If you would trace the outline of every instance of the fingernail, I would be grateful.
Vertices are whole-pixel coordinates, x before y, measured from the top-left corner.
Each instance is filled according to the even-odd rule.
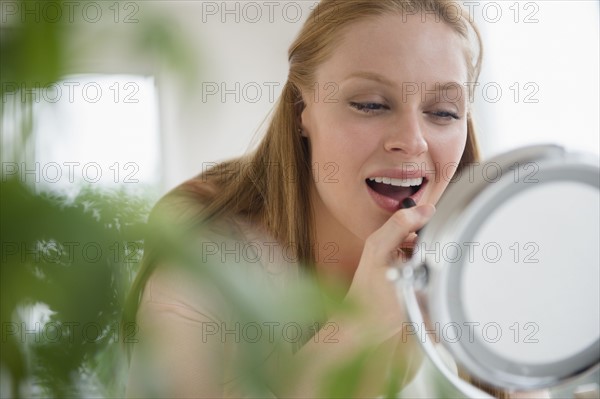
[[[415,201],[411,198],[407,197],[408,198],[403,199],[401,203],[402,207],[402,209],[405,209],[410,208],[416,206],[416,205]]]

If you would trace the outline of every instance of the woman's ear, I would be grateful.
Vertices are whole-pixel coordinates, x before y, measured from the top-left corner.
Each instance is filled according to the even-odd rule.
[[[302,135],[304,137],[308,137],[306,133],[306,130],[303,123],[302,118],[303,113],[306,107],[304,102],[301,97],[294,105],[295,109],[296,121],[298,128],[298,133]]]

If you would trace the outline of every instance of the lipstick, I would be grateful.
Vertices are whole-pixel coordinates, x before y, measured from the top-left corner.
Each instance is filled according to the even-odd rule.
[[[402,208],[400,209],[407,209],[416,206],[416,203],[412,198],[408,197],[404,199],[403,199],[401,203]]]

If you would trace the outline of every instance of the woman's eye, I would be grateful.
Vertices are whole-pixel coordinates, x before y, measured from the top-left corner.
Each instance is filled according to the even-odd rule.
[[[390,108],[385,105],[380,103],[374,103],[368,102],[364,103],[350,102],[350,106],[351,106],[357,110],[367,114],[374,113],[381,110],[388,109]]]
[[[434,112],[426,112],[426,114],[428,114],[439,120],[448,120],[448,121],[452,119],[457,120],[461,118],[456,114],[457,113],[446,111],[436,111]]]

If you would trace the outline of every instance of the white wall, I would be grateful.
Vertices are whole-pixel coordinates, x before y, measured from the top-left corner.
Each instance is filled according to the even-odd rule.
[[[187,89],[182,97],[174,82],[163,80],[161,86],[164,138],[163,148],[165,187],[169,188],[198,173],[209,163],[240,155],[248,149],[259,128],[273,107],[287,77],[287,50],[310,10],[317,3],[312,1],[288,2],[215,2],[184,1],[159,3],[173,13],[182,28],[189,32],[194,44],[194,53],[200,65],[196,87]],[[227,10],[234,11],[228,15]]]
[[[485,58],[475,105],[484,155],[491,156],[516,147],[539,142],[551,142],[560,144],[577,151],[600,153],[599,98],[600,77],[599,54],[599,3],[595,1],[556,1],[544,0],[531,2],[526,1],[516,2],[512,1],[484,2],[474,8],[476,19],[481,29],[485,46]],[[501,88],[502,94],[497,97],[493,86]],[[482,90],[485,85],[489,85],[488,96],[484,95]],[[497,18],[496,10],[501,10],[501,17]]]

